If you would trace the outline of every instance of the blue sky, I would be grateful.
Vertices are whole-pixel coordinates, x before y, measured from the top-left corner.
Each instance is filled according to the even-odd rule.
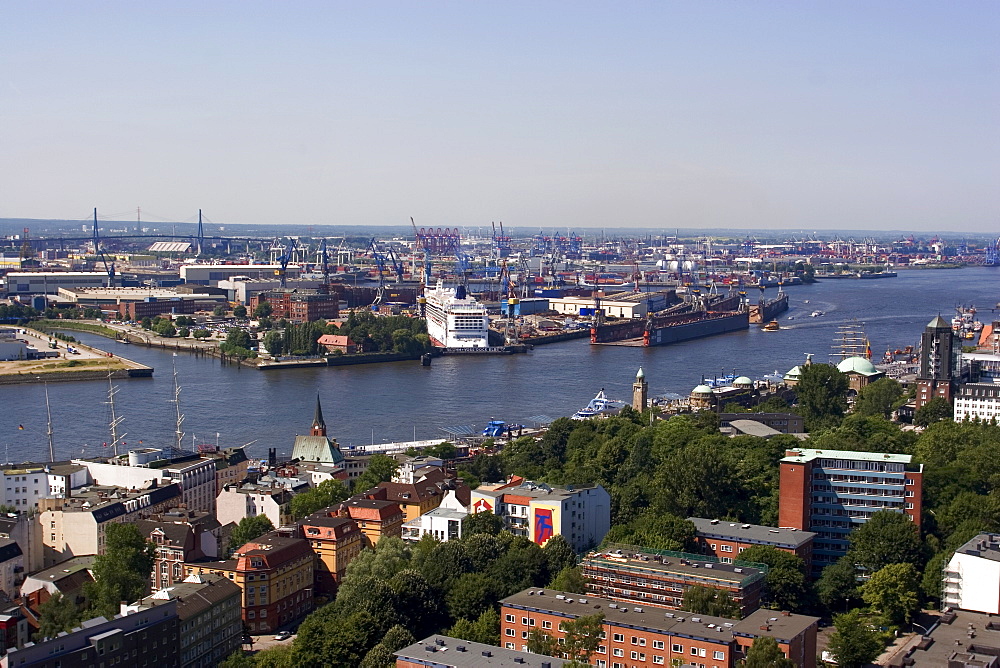
[[[986,2],[715,2],[681,2],[7,2],[0,18],[0,217],[84,219],[95,205],[104,217],[132,219],[137,206],[152,220],[191,221],[200,207],[213,222],[394,225],[483,226],[491,221],[550,230],[581,227],[887,229],[996,232],[1000,223],[1000,2]]]

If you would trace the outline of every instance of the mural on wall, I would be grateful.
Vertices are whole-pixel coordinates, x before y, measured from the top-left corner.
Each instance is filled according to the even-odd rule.
[[[493,511],[492,507],[486,499],[481,498],[473,504],[473,508],[475,513],[484,512],[491,512]]]
[[[552,513],[551,509],[540,509],[535,509],[534,528],[534,542],[541,545],[553,536],[554,533]]]

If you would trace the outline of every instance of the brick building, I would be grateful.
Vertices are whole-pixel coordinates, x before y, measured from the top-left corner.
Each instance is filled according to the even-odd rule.
[[[395,668],[426,668],[430,666],[437,668],[480,668],[493,667],[528,668],[555,668],[562,665],[562,661],[548,656],[502,648],[496,646],[438,635],[433,635],[396,652]]]
[[[220,557],[220,523],[211,514],[186,511],[165,513],[134,523],[141,533],[156,545],[156,554],[152,572],[150,578],[151,590],[163,589],[181,581],[186,577],[184,571],[185,562],[216,558]]]
[[[751,565],[743,562],[725,563],[708,557],[675,552],[647,550],[641,551],[634,547],[612,548],[607,551],[593,552],[584,558],[581,565],[589,593],[623,603],[673,610],[680,609],[686,591],[695,585],[726,592],[739,607],[743,617],[759,608],[765,585],[766,567],[761,564]]]
[[[314,566],[315,556],[306,540],[281,536],[276,532],[271,532],[240,547],[231,560],[185,563],[185,574],[207,574],[224,575],[242,589],[242,619],[250,633],[271,633],[309,613],[313,606]]]
[[[399,505],[391,501],[353,497],[336,506],[335,512],[337,516],[350,518],[357,523],[364,537],[363,542],[366,547],[374,546],[382,536],[401,537],[404,520],[404,514]]]
[[[918,409],[933,398],[939,397],[951,402],[960,370],[961,341],[955,334],[950,324],[938,314],[926,327],[921,336],[920,363],[917,378],[917,389],[915,407]]]
[[[248,309],[252,314],[262,300],[269,303],[272,309],[271,318],[276,319],[284,318],[291,322],[299,324],[322,319],[326,320],[338,318],[339,314],[339,298],[335,295],[328,294],[319,290],[297,289],[277,289],[259,293],[251,297]]]
[[[299,535],[307,540],[316,557],[314,576],[316,595],[334,596],[344,576],[348,564],[359,555],[365,544],[365,538],[357,522],[347,517],[331,516],[327,510],[322,510],[298,521]]]
[[[713,555],[725,563],[732,563],[745,549],[757,545],[767,546],[797,555],[805,562],[807,569],[811,566],[813,541],[815,533],[794,528],[786,528],[780,529],[766,526],[691,517],[687,520],[693,522],[696,528],[695,540],[701,553]]]
[[[779,526],[815,532],[813,544],[813,574],[818,575],[823,568],[846,554],[850,532],[868,520],[875,512],[886,510],[905,514],[920,527],[923,465],[913,463],[910,455],[810,449],[788,450],[780,464]]]
[[[526,650],[529,633],[537,629],[559,638],[561,622],[596,614],[604,614],[603,642],[591,657],[591,663],[600,668],[655,668],[659,666],[692,665],[708,668],[734,668],[745,655],[746,650],[758,636],[774,637],[781,651],[801,668],[815,668],[818,618],[761,609],[741,621],[731,619],[623,605],[608,599],[548,590],[529,589],[501,600],[501,644],[507,649]]]

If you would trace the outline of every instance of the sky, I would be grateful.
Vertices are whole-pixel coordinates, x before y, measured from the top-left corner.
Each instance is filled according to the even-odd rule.
[[[0,18],[0,218],[86,219],[96,206],[102,219],[135,220],[137,206],[148,221],[191,221],[199,208],[215,223],[386,225],[488,226],[491,221],[543,230],[591,228],[865,229],[996,233],[1000,221],[1000,2],[916,0],[610,2],[564,1],[286,2],[52,2],[6,2]]]

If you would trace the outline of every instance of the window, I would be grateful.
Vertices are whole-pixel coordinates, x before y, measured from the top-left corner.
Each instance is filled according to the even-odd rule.
[[[505,648],[510,649],[515,649],[515,644],[512,642],[506,642],[505,644]]]
[[[515,636],[515,630],[511,628],[507,628],[504,634],[511,637]]]
[[[624,650],[620,648],[614,648],[612,651],[612,655],[616,657],[623,657],[624,655]]]
[[[527,631],[522,631],[521,634],[521,638],[523,639],[527,639],[529,634],[529,632]]]
[[[720,549],[720,551],[725,552],[732,552],[732,546],[730,545],[722,545]]]
[[[652,658],[652,662],[655,664],[664,664],[664,657],[655,655]]]
[[[690,649],[690,654],[696,656],[698,655],[698,648],[693,646]]]
[[[639,645],[642,646],[646,646],[646,639],[644,638],[640,638],[639,641]]]
[[[614,634],[613,635],[613,641],[616,642],[624,642],[624,635],[622,634],[616,633]]]
[[[551,621],[546,620],[542,620],[542,628],[545,629],[551,629]]]
[[[682,645],[678,644],[672,644],[671,650],[675,653],[683,653],[684,649]]]
[[[631,639],[631,644],[634,645],[638,645],[639,643],[639,638],[635,636],[632,636]]]
[[[605,654],[607,653],[607,649],[605,645],[599,645],[597,648],[596,652],[599,654]]]
[[[516,619],[514,615],[508,614],[505,617],[506,622],[510,623],[514,623]]]
[[[522,617],[521,620],[521,624],[527,626],[528,624],[528,618],[526,617]]]
[[[638,652],[634,651],[633,650],[630,654],[630,658],[633,660],[637,660],[638,658]]]
[[[664,649],[664,641],[653,640],[652,643],[652,647],[655,649]]]
[[[722,651],[714,651],[713,654],[713,659],[718,660],[724,660],[725,658],[725,653]]]

